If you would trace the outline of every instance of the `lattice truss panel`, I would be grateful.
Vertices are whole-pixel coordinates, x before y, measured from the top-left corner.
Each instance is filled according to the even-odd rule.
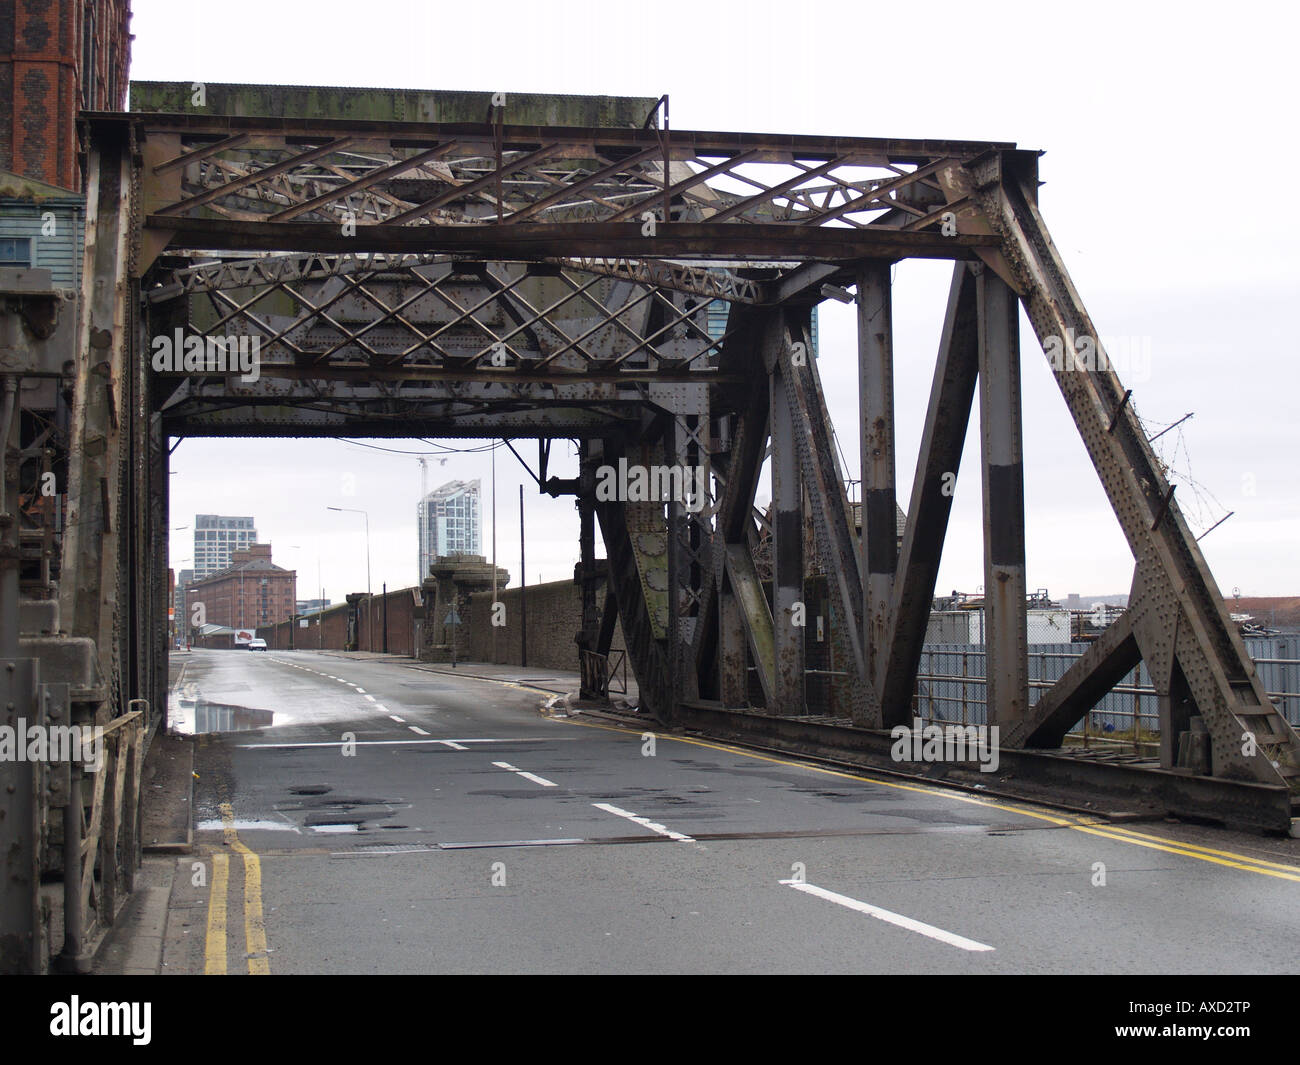
[[[150,212],[161,219],[224,218],[234,221],[301,222],[396,226],[483,223],[643,222],[647,211],[660,221],[768,223],[860,229],[881,224],[916,231],[936,226],[950,208],[934,175],[947,163],[967,159],[990,146],[945,142],[901,142],[703,133],[664,135],[655,130],[562,130],[504,126],[480,134],[441,128],[426,138],[336,133],[321,122],[316,130],[277,137],[236,130],[238,120],[189,122],[187,132],[167,134],[175,150],[154,163],[155,174],[176,174],[173,195]]]
[[[312,419],[310,411],[282,409],[285,403],[315,404],[316,413],[364,415],[393,421],[397,429],[415,419],[432,417],[486,430],[496,418],[499,428],[586,429],[630,416],[649,399],[649,385],[669,380],[719,381],[714,362],[727,331],[708,329],[709,291],[693,292],[552,264],[457,260],[447,256],[366,254],[334,256],[291,254],[181,268],[149,292],[151,337],[185,335],[256,340],[259,352],[259,378],[247,382],[229,374],[195,375],[179,370],[158,375],[175,387],[168,400],[172,414],[213,416],[231,404],[280,408],[283,424]]]
[[[704,365],[723,339],[711,340],[702,313],[708,301],[702,297],[572,269],[528,267],[514,262],[451,261],[447,256],[360,256],[275,257],[179,271],[176,283],[151,295],[158,303],[180,292],[191,297],[187,328],[202,335],[258,337],[264,361],[311,367],[514,369],[535,373],[671,369],[685,370]]]

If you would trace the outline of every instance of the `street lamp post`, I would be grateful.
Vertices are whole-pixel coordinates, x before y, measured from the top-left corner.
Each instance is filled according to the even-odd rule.
[[[350,508],[327,507],[328,510],[339,512],[357,513],[362,515],[365,520],[366,546],[367,562],[367,597],[371,595],[370,570],[370,554],[368,524],[368,512],[362,510]]]

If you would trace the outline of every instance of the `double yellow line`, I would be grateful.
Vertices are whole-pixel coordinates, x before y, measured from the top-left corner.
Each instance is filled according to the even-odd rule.
[[[269,975],[270,969],[263,911],[260,859],[238,837],[234,824],[233,810],[230,803],[226,802],[219,805],[223,823],[224,841],[229,848],[242,857],[244,872],[243,898],[245,940],[249,975]],[[205,944],[205,975],[227,975],[227,933],[228,913],[229,855],[219,852],[212,855],[212,874]]]
[[[830,769],[806,762],[779,758],[728,745],[667,734],[657,734],[658,738],[736,754],[749,758],[812,771],[821,774],[871,783],[880,786],[926,794],[1014,813],[1073,830],[1129,844],[1280,879],[1300,882],[1300,867],[1255,858],[1248,855],[1201,846],[1114,825],[1100,818],[1044,810],[1008,801],[965,794],[959,791]],[[640,732],[617,726],[562,719],[567,724],[618,732],[640,738]]]

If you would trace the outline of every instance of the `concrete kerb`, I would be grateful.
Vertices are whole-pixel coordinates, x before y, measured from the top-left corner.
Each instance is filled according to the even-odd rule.
[[[584,709],[585,714],[619,725],[647,728],[661,736],[703,741],[741,750],[803,762],[809,765],[870,776],[875,775],[941,790],[949,789],[979,797],[1020,803],[1118,823],[1151,822],[1164,820],[1164,813],[1119,811],[1086,807],[1016,792],[887,768],[867,761],[857,762],[804,752],[794,748],[769,746],[725,736],[716,736],[702,730],[671,726],[625,711],[588,704]]]
[[[99,947],[91,969],[95,975],[157,975],[161,970],[169,908],[178,862],[177,858],[158,855],[146,858],[137,874],[137,887]]]
[[[533,691],[545,696],[565,696],[573,693],[573,688],[567,684],[563,688],[550,687],[542,687],[536,684],[530,684],[524,680],[490,676],[478,673],[471,673],[463,669],[442,668],[438,666],[424,665],[408,665],[407,668],[443,675],[465,677],[499,684],[520,689]]]

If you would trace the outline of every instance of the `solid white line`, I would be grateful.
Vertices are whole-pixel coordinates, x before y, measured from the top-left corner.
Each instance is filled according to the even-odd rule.
[[[975,952],[992,951],[997,948],[978,942],[916,920],[828,890],[808,883],[782,879],[782,884],[900,927],[964,950]]]
[[[404,719],[395,715],[390,714],[389,717],[394,721],[398,723],[405,723]]]
[[[420,735],[427,736],[431,734],[417,726],[409,725],[408,728],[412,731]]]
[[[682,842],[696,842],[692,837],[671,830],[662,825],[607,803],[595,803],[594,807],[627,819],[635,823],[674,840]]]
[[[433,743],[446,743],[446,740],[386,740],[384,741],[350,741],[346,744],[340,741],[319,742],[315,741],[250,744],[234,745],[240,749],[284,749],[303,748],[410,744]],[[476,738],[472,739],[460,738],[455,742],[466,744],[515,743],[532,743],[557,742],[562,738],[554,737],[544,739],[524,737],[525,738]]]

